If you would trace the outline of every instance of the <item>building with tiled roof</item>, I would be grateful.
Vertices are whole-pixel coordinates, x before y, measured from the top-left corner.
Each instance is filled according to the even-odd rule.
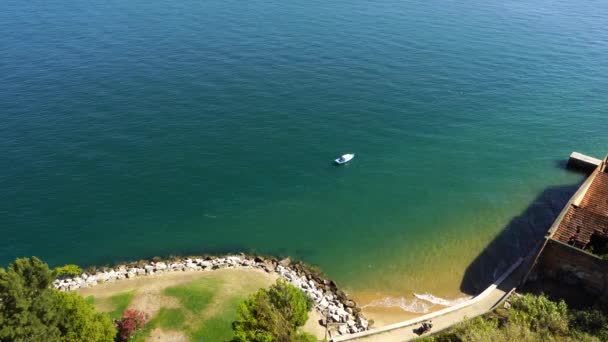
[[[566,205],[549,230],[544,244],[536,258],[531,274],[531,281],[541,280],[557,283],[563,288],[570,288],[575,291],[583,291],[604,302],[608,303],[608,261],[591,253],[598,244],[608,247],[608,158],[607,156],[581,186]]]
[[[608,177],[606,160],[604,160],[581,187],[569,202],[560,216],[556,221],[551,230],[548,237],[566,244],[582,249],[587,249],[589,243],[593,235],[604,237],[608,237]]]

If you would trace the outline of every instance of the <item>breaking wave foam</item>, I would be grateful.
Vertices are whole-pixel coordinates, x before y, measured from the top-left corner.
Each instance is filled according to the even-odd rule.
[[[421,294],[414,293],[415,298],[412,300],[408,300],[403,297],[396,298],[394,297],[387,297],[375,300],[367,304],[362,306],[362,308],[371,307],[397,307],[407,312],[416,313],[428,313],[430,308],[432,305],[453,306],[467,301],[471,299],[471,296],[463,297],[451,300],[437,297],[429,293]]]
[[[375,300],[363,306],[362,308],[369,307],[398,307],[405,311],[415,313],[427,313],[429,310],[429,305],[425,303],[421,302],[416,299],[409,301],[402,297],[397,298],[391,297],[388,297],[376,300]]]
[[[435,304],[445,306],[453,306],[462,303],[471,299],[473,297],[467,296],[468,297],[463,297],[452,300],[445,299],[443,298],[437,297],[429,293],[421,294],[414,293],[414,296],[419,299]]]

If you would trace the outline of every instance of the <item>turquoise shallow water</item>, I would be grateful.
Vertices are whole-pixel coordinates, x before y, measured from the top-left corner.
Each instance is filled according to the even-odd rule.
[[[557,163],[574,150],[601,157],[607,151],[608,79],[608,3],[604,1],[390,1],[188,1],[8,1],[0,12],[0,189],[0,263],[6,264],[17,256],[38,255],[54,265],[63,263],[100,264],[168,254],[247,251],[294,256],[316,264],[349,289],[371,296],[402,295],[425,291],[453,298],[459,294],[465,270],[516,216],[520,215],[549,187],[576,184],[583,177],[566,171]],[[344,152],[357,152],[357,158],[347,167],[335,167],[329,162]],[[489,260],[489,271],[506,260]]]

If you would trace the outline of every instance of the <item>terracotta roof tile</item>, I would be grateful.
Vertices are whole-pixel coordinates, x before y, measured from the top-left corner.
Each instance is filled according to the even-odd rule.
[[[584,248],[589,243],[591,236],[595,233],[604,235],[608,235],[608,173],[602,172],[598,172],[583,197],[579,206],[570,205],[564,217],[560,223],[553,237],[556,240],[573,245],[579,248]]]

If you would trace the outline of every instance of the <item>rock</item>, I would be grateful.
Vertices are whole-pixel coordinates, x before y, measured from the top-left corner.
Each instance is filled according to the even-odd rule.
[[[151,275],[149,274],[154,274],[155,267],[151,265],[146,265],[145,267],[144,265],[145,273]]]
[[[163,262],[157,262],[155,265],[156,272],[157,271],[163,271],[167,269],[167,265]]]
[[[367,330],[369,326],[369,322],[364,318],[360,316],[357,318],[357,322],[360,327],[364,329],[362,330]]]
[[[341,321],[347,321],[350,316],[344,309],[340,308],[338,308],[335,313],[341,317]]]
[[[324,317],[323,317],[319,320],[319,324],[322,326],[326,327],[327,325],[327,319]]]
[[[266,272],[270,273],[275,272],[276,268],[274,264],[272,263],[266,262],[263,267]]]
[[[329,305],[329,304],[326,298],[322,298],[321,302],[319,303],[319,307],[322,311],[327,309]]]
[[[97,278],[98,282],[102,282],[103,283],[107,281],[108,279],[108,274],[105,272],[99,272],[101,273],[97,273]]]
[[[288,267],[291,263],[291,259],[288,257],[286,258],[285,258],[280,261],[279,262],[280,265],[284,267]]]
[[[338,327],[338,330],[339,334],[344,335],[348,333],[348,329],[346,325],[343,324]]]
[[[226,258],[227,261],[231,263],[241,263],[242,260],[241,257],[235,256],[230,256]]]

